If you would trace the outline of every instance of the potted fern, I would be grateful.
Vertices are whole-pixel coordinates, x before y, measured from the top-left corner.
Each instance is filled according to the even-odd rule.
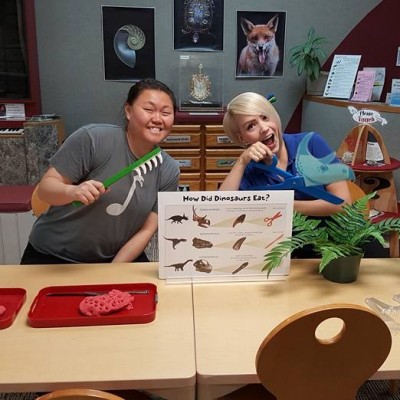
[[[298,76],[300,76],[304,73],[307,77],[307,93],[315,95],[321,95],[324,89],[328,74],[327,72],[322,73],[321,70],[322,66],[321,62],[327,56],[321,45],[328,43],[326,37],[315,37],[315,30],[312,26],[308,31],[306,43],[293,47],[290,51],[290,63],[291,67],[296,67]]]
[[[353,203],[345,205],[342,211],[333,215],[323,223],[322,219],[306,216],[298,212],[294,213],[293,222],[292,237],[285,239],[268,252],[265,256],[265,263],[263,270],[269,274],[273,269],[278,267],[286,256],[295,250],[300,249],[307,245],[311,246],[320,257],[319,271],[326,278],[335,282],[346,283],[356,280],[360,261],[364,252],[364,246],[375,238],[381,245],[385,244],[384,234],[391,231],[400,232],[400,218],[390,218],[374,223],[366,216],[366,212],[369,200],[375,196],[376,192],[365,195]],[[338,265],[338,261],[344,261],[343,266]],[[354,269],[350,267],[351,262],[354,262]]]

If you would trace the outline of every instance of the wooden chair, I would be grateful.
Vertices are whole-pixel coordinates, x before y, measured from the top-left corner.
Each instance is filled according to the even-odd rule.
[[[126,397],[121,397],[118,395],[110,392],[99,390],[90,389],[82,388],[78,388],[74,389],[66,389],[56,390],[52,392],[42,395],[35,400],[125,400],[129,399],[136,400],[149,400],[152,398],[143,393],[137,391],[129,390],[117,392],[116,393],[126,394]]]
[[[360,386],[376,372],[386,359],[391,349],[391,332],[382,319],[366,307],[349,304],[331,304],[298,312],[281,323],[269,333],[260,346],[256,358],[256,370],[261,383],[267,390],[256,392],[253,384],[249,386],[252,391],[251,397],[246,394],[247,386],[221,398],[225,400],[250,398],[256,400],[257,398],[267,400],[275,399],[282,400],[354,400]],[[341,329],[332,336],[332,322],[342,324]],[[329,333],[329,337],[320,337],[321,331],[325,335]]]
[[[33,212],[34,216],[39,217],[42,213],[47,211],[49,209],[50,205],[46,202],[45,202],[39,197],[37,192],[38,190],[38,186],[36,186],[32,193],[31,200],[32,214]]]

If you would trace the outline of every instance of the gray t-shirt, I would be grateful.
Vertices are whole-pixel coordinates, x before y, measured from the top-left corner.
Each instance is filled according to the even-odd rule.
[[[157,212],[157,192],[162,191],[177,191],[179,176],[179,164],[164,151],[162,151],[162,163],[140,175],[134,171],[113,184],[108,192],[101,196],[99,200],[89,206],[79,205],[52,206],[47,213],[41,215],[34,225],[29,240],[33,247],[40,252],[56,256],[70,262],[86,263],[111,261],[119,250],[141,227],[151,211]],[[136,160],[128,145],[125,131],[121,126],[92,124],[81,128],[68,137],[59,150],[49,161],[59,173],[77,184],[83,181],[93,179],[102,182]]]

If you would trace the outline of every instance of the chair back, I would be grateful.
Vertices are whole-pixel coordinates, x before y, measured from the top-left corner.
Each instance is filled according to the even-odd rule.
[[[256,358],[256,368],[261,383],[280,400],[339,400],[354,400],[360,386],[374,374],[384,362],[390,352],[392,340],[390,330],[381,318],[365,307],[351,304],[332,304],[318,307],[296,313],[278,325],[264,340],[259,348]],[[341,329],[332,336],[332,324],[327,326],[323,322],[333,318],[341,320]],[[330,337],[320,338],[315,332],[320,329]]]
[[[42,395],[35,400],[123,400],[123,398],[106,391],[90,389],[82,388],[78,388],[74,389],[66,389],[56,390],[52,392]]]
[[[38,187],[37,185],[33,191],[31,198],[31,205],[34,216],[39,217],[42,213],[47,211],[49,209],[50,205],[46,202],[41,199],[38,195]]]

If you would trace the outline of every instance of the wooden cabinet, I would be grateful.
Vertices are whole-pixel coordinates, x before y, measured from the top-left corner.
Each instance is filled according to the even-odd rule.
[[[202,164],[202,144],[203,140],[202,129],[201,125],[174,125],[170,135],[165,139],[161,145],[179,164],[181,173],[178,190],[183,191],[191,191],[202,190],[201,180]]]
[[[211,190],[217,190],[231,168],[243,150],[233,143],[228,136],[224,133],[222,125],[194,124],[188,124],[186,125],[174,125],[170,135],[165,140],[161,145],[180,165],[181,175],[179,185],[179,190],[186,191]]]
[[[231,140],[224,132],[222,125],[205,125],[205,161],[204,174],[205,190],[217,190],[240,155],[243,150],[234,143]]]

